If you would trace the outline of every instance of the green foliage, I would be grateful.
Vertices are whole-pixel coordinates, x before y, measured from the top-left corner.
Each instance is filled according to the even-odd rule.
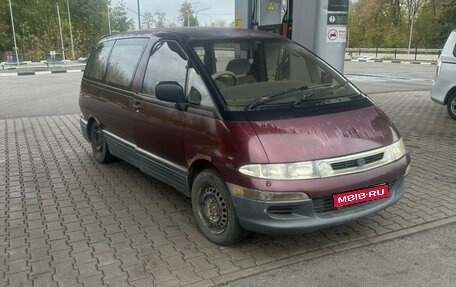
[[[125,2],[121,0],[112,8],[110,16],[111,22],[111,26],[112,32],[121,32],[131,30],[134,28],[133,25],[133,20],[127,17]]]
[[[437,48],[442,48],[442,47],[451,31],[456,29],[456,0],[442,0],[433,2],[438,2],[438,7],[434,7],[432,1],[427,4],[427,5],[416,22],[416,32],[415,36],[417,41],[417,45],[428,46],[432,47],[432,43],[437,43]]]
[[[456,0],[359,0],[352,3],[349,14],[350,43],[350,47],[383,47],[387,48],[404,47],[408,46],[409,37],[412,15],[414,11],[411,7],[416,7],[412,40],[412,47],[429,48],[441,48],[451,31],[456,28]]]
[[[9,18],[9,11],[8,2],[6,1],[1,1],[0,4],[0,52],[8,50],[13,45],[11,37],[9,37],[9,33],[10,27],[9,23],[6,22],[5,19]],[[4,59],[0,59],[1,62]]]
[[[179,18],[182,24],[182,26],[199,26],[199,24],[196,18],[195,13],[190,2],[185,1],[181,6],[179,10],[180,15]]]
[[[64,45],[66,58],[71,58],[70,34],[66,0],[11,0],[19,52],[24,55],[24,59],[36,61],[43,60],[50,51],[61,52],[60,38],[56,5],[58,5],[60,12]],[[92,47],[101,36],[109,33],[108,24],[108,0],[68,0],[71,17],[75,53],[75,57],[86,57]],[[1,0],[0,5],[0,56],[5,51],[13,50],[12,31],[8,0]],[[123,31],[132,29],[132,20],[127,17],[124,2],[120,1],[111,10],[111,18],[112,30]]]

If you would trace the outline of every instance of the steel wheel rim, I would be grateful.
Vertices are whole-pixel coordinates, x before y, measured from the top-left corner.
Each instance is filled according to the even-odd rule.
[[[199,198],[199,215],[205,227],[213,234],[217,235],[223,233],[226,229],[228,221],[228,215],[226,203],[224,197],[218,189],[212,185],[207,185],[203,187],[202,186]]]
[[[454,116],[455,114],[456,116],[456,97],[450,104],[450,109]]]

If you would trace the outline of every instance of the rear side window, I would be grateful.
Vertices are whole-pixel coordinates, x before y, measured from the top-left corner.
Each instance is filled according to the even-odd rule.
[[[110,84],[124,88],[126,88],[130,86],[136,70],[137,65],[141,57],[143,52],[149,41],[149,39],[143,38],[136,38],[134,39],[125,39],[117,40],[113,48],[109,60],[105,81]]]
[[[185,89],[185,85],[187,66],[187,59],[185,54],[177,43],[172,41],[168,42],[160,42],[155,45],[150,55],[144,79],[142,92],[148,95],[155,96],[155,88],[158,83],[162,81],[175,81]]]
[[[113,45],[113,41],[107,41],[101,43],[96,46],[92,54],[90,61],[87,66],[88,66],[85,77],[95,80],[101,81],[103,79],[106,69],[107,62],[111,48]]]

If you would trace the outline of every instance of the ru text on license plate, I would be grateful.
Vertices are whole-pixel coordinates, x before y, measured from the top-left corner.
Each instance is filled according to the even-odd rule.
[[[334,194],[333,197],[334,207],[341,207],[355,204],[370,201],[377,200],[389,197],[389,188],[387,184],[381,185],[369,188],[353,191],[338,194]]]

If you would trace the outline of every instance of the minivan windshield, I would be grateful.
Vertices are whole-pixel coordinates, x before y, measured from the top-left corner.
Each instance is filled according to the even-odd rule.
[[[231,39],[227,40],[211,40],[199,41],[193,44],[193,48],[196,53],[218,88],[226,104],[230,110],[254,110],[264,108],[291,107],[298,107],[318,103],[319,105],[351,101],[360,97],[357,91],[341,76],[326,64],[304,48],[290,41],[283,39]]]

